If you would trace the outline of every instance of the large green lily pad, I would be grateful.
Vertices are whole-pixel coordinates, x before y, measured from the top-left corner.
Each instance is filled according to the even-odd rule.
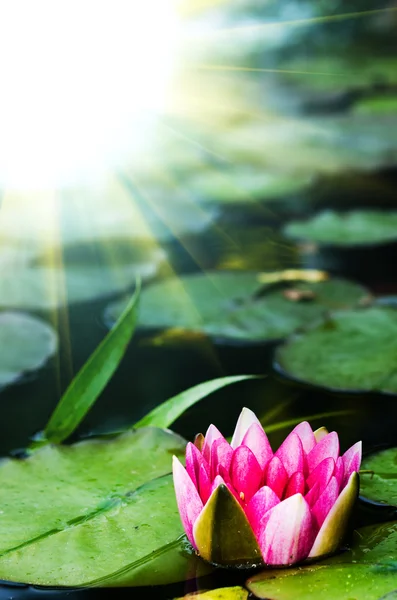
[[[263,200],[275,200],[296,194],[307,188],[310,183],[310,178],[306,176],[300,177],[290,173],[270,173],[265,170],[243,168],[224,170],[210,170],[204,171],[188,179],[186,184],[191,192],[198,196],[200,202],[231,203],[253,202]]]
[[[317,563],[292,569],[276,570],[267,570],[249,580],[247,584],[249,590],[257,597],[275,600],[294,600],[298,598],[304,600],[311,600],[322,596],[331,600],[380,600],[382,596],[397,589],[397,563],[395,559],[395,551],[397,540],[397,522],[361,528],[354,533],[351,547],[349,550]]]
[[[339,213],[329,210],[320,213],[305,221],[290,222],[284,229],[284,233],[289,237],[319,243],[340,246],[348,246],[386,243],[392,241],[397,241],[397,211],[358,210]]]
[[[194,592],[186,595],[182,598],[181,598],[175,600],[247,600],[248,595],[248,591],[238,585],[233,587],[228,587],[198,592]]]
[[[353,310],[335,311],[326,319],[299,335],[293,337],[277,349],[275,360],[275,365],[277,369],[288,376],[303,382],[337,390],[356,391],[376,391],[397,393],[397,371],[395,358],[397,350],[397,311],[391,308],[372,306],[372,307]]]
[[[364,458],[362,464],[362,469],[371,471],[373,473],[363,474],[361,478],[361,494],[372,501],[397,507],[397,448],[391,448],[370,455]]]
[[[24,313],[4,311],[0,313],[0,387],[13,383],[22,377],[25,373],[37,370],[54,354],[57,348],[57,334],[51,326],[42,320]]]
[[[212,337],[232,340],[255,341],[273,340],[285,337],[311,320],[319,318],[332,308],[353,306],[367,295],[365,289],[357,284],[337,279],[315,283],[299,282],[274,287],[269,285],[265,289],[259,280],[260,273],[250,272],[209,272],[205,274],[194,274],[179,278],[168,279],[146,287],[142,292],[139,325],[148,328],[181,328],[186,330],[203,332]],[[112,322],[116,320],[125,306],[125,301],[112,304],[108,309],[108,316]],[[285,296],[285,292],[292,287],[298,293],[309,293],[309,299],[294,301]]]
[[[0,466],[0,502],[2,509],[0,524],[0,579],[52,586],[76,586],[90,583],[97,585],[134,585],[153,581],[157,572],[159,584],[195,575],[195,559],[187,549],[182,536],[183,531],[175,501],[172,479],[169,475],[172,453],[182,454],[185,444],[184,440],[171,432],[155,428],[143,428],[111,439],[85,441],[69,447],[45,447],[26,459],[5,459]]]

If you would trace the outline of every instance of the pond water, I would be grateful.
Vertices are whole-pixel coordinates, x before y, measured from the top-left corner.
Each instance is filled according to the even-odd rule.
[[[217,391],[186,411],[171,428],[188,440],[214,423],[229,437],[243,405],[253,409],[269,429],[269,439],[275,449],[299,419],[338,431],[343,450],[362,439],[365,454],[397,444],[397,322],[395,315],[397,292],[397,48],[395,42],[396,6],[379,2],[349,3],[349,14],[343,3],[311,2],[245,2],[187,3],[179,22],[183,33],[164,111],[152,120],[141,151],[130,158],[123,145],[122,158],[103,167],[98,178],[24,186],[1,180],[0,237],[0,398],[1,404],[0,455],[21,457],[33,436],[43,429],[64,390],[113,326],[140,275],[144,284],[137,330],[114,376],[67,443],[125,430],[165,400],[203,381],[228,375],[252,374],[260,376]],[[206,576],[160,587],[156,578],[143,588],[49,589],[5,582],[0,587],[0,598],[124,598],[134,594],[172,600],[194,591],[245,584],[247,573],[219,569]],[[384,520],[361,507],[355,522],[356,527]]]

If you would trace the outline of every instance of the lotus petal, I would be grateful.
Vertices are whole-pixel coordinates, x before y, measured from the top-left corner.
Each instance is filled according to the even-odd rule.
[[[307,421],[303,421],[294,428],[292,432],[298,435],[302,443],[303,448],[305,453],[307,454],[313,449],[317,442],[312,429],[310,425]]]
[[[262,486],[251,499],[245,509],[245,512],[257,539],[261,528],[261,522],[268,511],[281,501],[272,489],[267,486]]]
[[[253,412],[249,408],[244,407],[241,412],[238,419],[231,443],[231,448],[235,449],[242,443],[243,439],[251,425],[255,423],[262,427],[259,420]]]
[[[302,443],[297,433],[291,432],[279,448],[275,454],[281,461],[289,477],[297,471],[304,472],[305,458]]]
[[[326,488],[335,470],[335,462],[332,457],[328,457],[319,463],[311,473],[307,479],[306,482],[310,490],[317,482],[322,491]]]
[[[215,440],[220,438],[224,439],[224,438],[220,431],[212,424],[211,424],[208,429],[205,436],[204,441],[202,448],[202,454],[209,464],[210,461],[210,455],[211,447]]]
[[[314,537],[314,530],[312,517],[309,506],[301,494],[296,494],[278,504],[267,513],[263,523],[263,529],[260,535],[259,543],[265,563],[269,565],[289,565],[306,558],[312,546]]]
[[[331,477],[330,481],[325,489],[321,494],[314,505],[311,510],[313,516],[319,529],[321,527],[326,517],[335,503],[338,497],[339,491],[339,486],[337,481],[335,477]]]
[[[328,514],[317,535],[309,555],[310,559],[311,558],[334,552],[340,545],[346,532],[349,519],[358,496],[359,486],[359,473],[353,472],[350,477],[348,483],[339,496]]]
[[[203,464],[201,464],[199,472],[199,484],[198,486],[199,494],[204,505],[206,503],[210,495],[211,491],[211,481],[207,471]]]
[[[242,441],[242,445],[247,446],[254,454],[262,470],[264,470],[266,466],[273,456],[273,452],[266,434],[261,425],[255,422],[248,429]]]
[[[189,442],[186,448],[186,470],[196,487],[198,487],[199,479],[198,480],[200,468],[203,464],[203,466],[209,475],[209,465],[195,445]]]
[[[336,462],[335,468],[335,472],[334,473],[339,485],[339,491],[341,491],[341,487],[343,482],[344,474],[344,463],[342,457],[339,457]]]
[[[262,559],[259,547],[247,518],[243,510],[228,488],[224,485],[219,485],[213,492],[194,525],[193,532],[195,544],[202,558],[212,563],[224,565],[258,564]]]
[[[284,493],[284,499],[294,495],[298,493],[304,495],[306,486],[305,479],[303,473],[298,471],[291,476],[288,482],[286,489]]]
[[[355,444],[346,451],[342,457],[344,465],[344,475],[342,485],[343,486],[346,484],[350,476],[354,471],[359,472],[361,463],[362,453],[362,442],[360,441]]]
[[[309,472],[310,474],[316,467],[316,466],[326,458],[331,457],[336,461],[339,455],[339,441],[338,436],[336,432],[331,432],[322,438],[318,443],[307,456],[307,461]]]
[[[177,457],[173,456],[173,477],[177,503],[183,526],[190,543],[196,548],[193,533],[193,525],[203,509],[203,504],[195,486],[187,472]]]
[[[280,459],[276,456],[274,456],[269,463],[266,473],[265,481],[267,486],[271,487],[271,488],[277,495],[281,499],[286,485],[288,481],[288,475]]]
[[[218,465],[222,465],[227,472],[229,470],[231,462],[233,455],[233,451],[230,445],[223,436],[214,441],[211,447],[210,452],[211,478],[213,478],[216,476]]]
[[[230,470],[232,484],[239,494],[243,501],[248,502],[256,492],[262,484],[263,472],[258,462],[253,453],[248,447],[241,445],[234,451],[231,463]]]

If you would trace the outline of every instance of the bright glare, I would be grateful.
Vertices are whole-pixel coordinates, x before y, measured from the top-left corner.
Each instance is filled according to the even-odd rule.
[[[104,169],[114,166],[140,148],[148,137],[155,113],[164,107],[178,40],[178,23],[172,0],[0,0],[0,72],[1,90],[0,113],[0,185],[26,188],[68,184],[95,177]]]

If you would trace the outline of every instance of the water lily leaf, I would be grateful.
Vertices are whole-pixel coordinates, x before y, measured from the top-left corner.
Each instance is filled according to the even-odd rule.
[[[284,374],[300,381],[338,390],[363,391],[377,391],[397,393],[397,372],[395,358],[397,350],[397,311],[391,308],[374,306],[356,310],[335,311],[330,317],[303,333],[295,336],[277,349],[275,361],[275,367]]]
[[[329,210],[320,213],[306,221],[289,222],[284,229],[285,235],[297,239],[340,246],[375,244],[397,241],[397,211],[358,210],[340,213]]]
[[[361,475],[361,495],[372,501],[397,507],[397,472],[396,468],[397,458],[397,448],[390,448],[364,457],[361,469],[370,471],[370,473]]]
[[[248,591],[240,586],[233,586],[235,587],[218,588],[218,589],[196,592],[190,593],[181,598],[175,600],[247,600],[248,596]]]
[[[371,564],[343,564],[326,566],[321,564],[303,568],[297,568],[280,571],[266,571],[247,582],[247,587],[256,597],[274,600],[312,600],[321,596],[330,600],[350,600],[357,598],[368,600],[380,600],[381,596],[395,590],[397,586],[397,566],[391,567],[381,567],[375,563]]]
[[[139,325],[146,328],[162,328],[175,327],[204,332],[208,335],[217,339],[250,341],[262,341],[279,339],[288,335],[311,320],[319,318],[332,308],[353,306],[367,295],[364,288],[356,284],[338,279],[316,283],[298,282],[284,282],[275,287],[269,285],[265,287],[260,281],[261,273],[251,272],[210,272],[205,274],[194,274],[179,278],[168,279],[146,287],[142,292]],[[124,302],[118,302],[108,306],[108,316],[111,322],[117,318],[124,306]],[[297,292],[292,299],[286,292],[291,288]]]
[[[0,524],[0,579],[55,586],[95,585],[120,585],[136,583],[139,572],[144,574],[148,562],[156,560],[157,570],[167,581],[185,578],[188,569],[192,568],[191,556],[183,539],[176,540],[183,532],[176,504],[172,481],[169,473],[172,454],[182,455],[186,441],[171,432],[155,428],[143,428],[106,440],[92,440],[65,447],[47,446],[26,459],[4,459],[0,466],[1,489],[0,502],[2,509]],[[162,560],[175,560],[175,552],[178,556],[178,572],[162,565]]]
[[[37,370],[54,354],[57,348],[57,334],[51,326],[40,319],[23,313],[5,311],[0,313],[0,387],[10,384],[20,379],[25,373]]]
[[[190,178],[186,182],[188,189],[198,197],[200,202],[230,203],[247,202],[254,202],[260,200],[275,200],[297,194],[309,186],[311,177],[305,176],[295,176],[294,174],[272,173],[262,170],[235,168],[229,171],[221,170],[208,170]]]

